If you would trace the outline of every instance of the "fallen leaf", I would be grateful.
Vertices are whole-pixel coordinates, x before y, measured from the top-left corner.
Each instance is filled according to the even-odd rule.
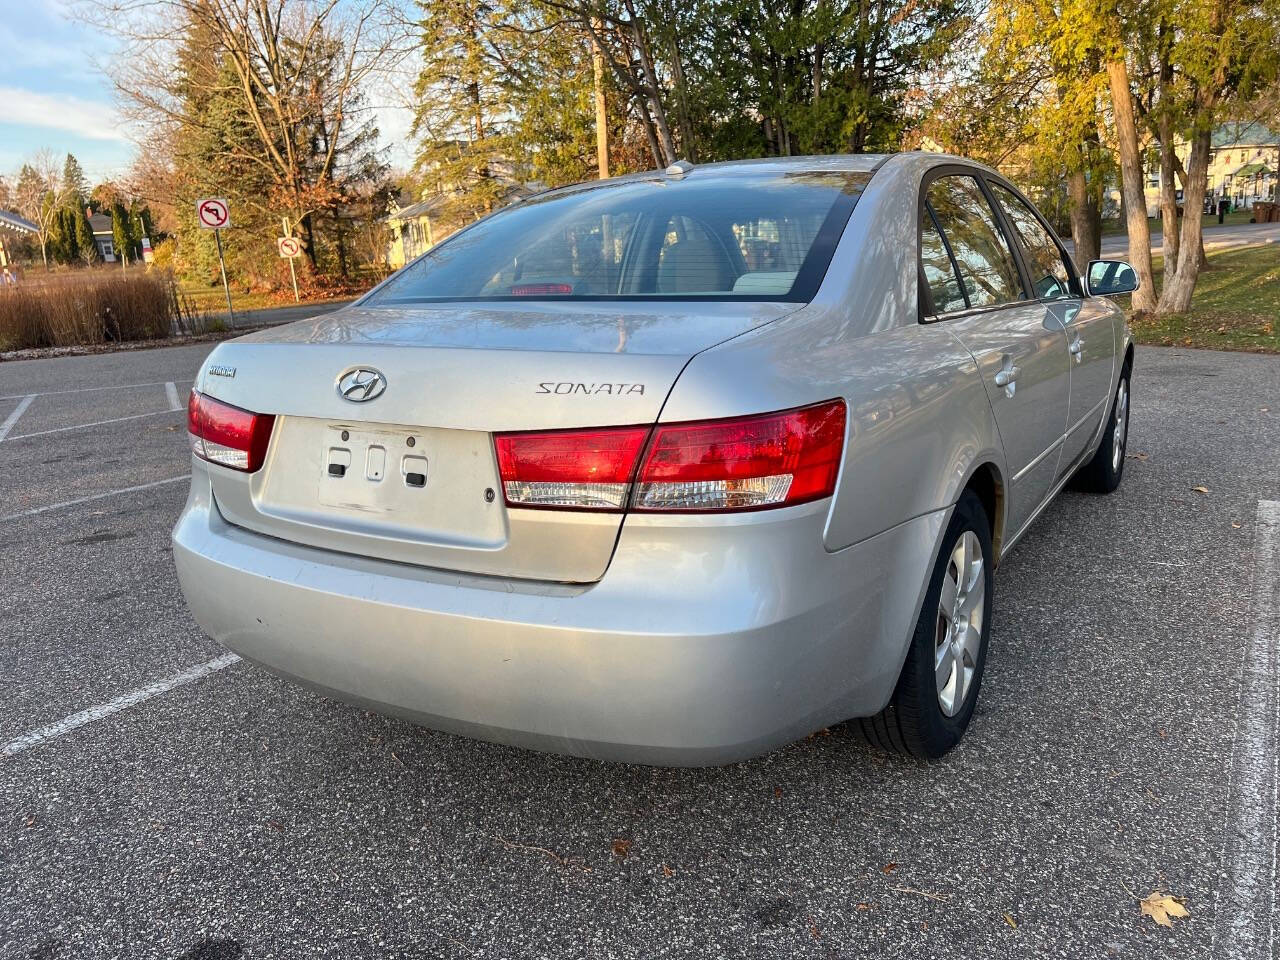
[[[898,868],[898,864],[894,862],[887,863],[881,868],[883,873],[887,875],[893,873]]]
[[[1002,917],[1009,927],[1016,930],[1018,928],[1018,924],[1011,914],[1005,912]]]
[[[672,878],[675,874],[675,870],[667,865],[668,864],[663,863],[661,867],[664,877],[668,878]]]
[[[1206,486],[1202,485],[1198,485],[1191,488],[1193,492],[1197,492],[1203,494],[1207,494],[1211,491]]]
[[[285,828],[282,824],[274,820],[270,820],[266,823],[273,829],[279,832],[284,832]]]
[[[612,852],[614,856],[620,859],[624,859],[628,856],[632,845],[632,841],[627,839],[615,839],[612,844]]]
[[[871,905],[866,902],[860,902],[855,905],[855,910],[859,912],[865,912],[871,910]]]
[[[26,819],[25,824],[28,828],[35,826],[37,822],[37,817],[33,814],[29,814]]]
[[[1184,907],[1185,899],[1169,894],[1154,890],[1148,897],[1140,902],[1140,906],[1142,915],[1151,917],[1158,925],[1165,927],[1172,927],[1172,922],[1170,918],[1184,918],[1189,916],[1189,911]]]
[[[1129,455],[1129,459],[1132,459],[1141,461],[1145,461],[1149,459],[1149,455],[1144,452],[1137,452]]]
[[[1233,522],[1232,525],[1233,528],[1237,529],[1241,528],[1241,524],[1238,522]]]
[[[773,792],[775,799],[782,797],[782,791],[781,787],[775,787]]]

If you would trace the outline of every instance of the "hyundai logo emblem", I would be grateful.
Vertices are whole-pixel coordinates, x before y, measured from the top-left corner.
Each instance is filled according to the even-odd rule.
[[[387,384],[385,376],[378,370],[367,367],[355,367],[342,375],[337,382],[338,393],[345,399],[354,402],[365,402],[375,399],[385,391]]]

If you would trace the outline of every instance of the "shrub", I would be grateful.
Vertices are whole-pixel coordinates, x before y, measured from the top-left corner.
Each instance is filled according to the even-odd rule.
[[[108,267],[40,275],[31,271],[17,287],[0,287],[0,350],[129,341],[168,337],[176,328],[185,331],[199,324],[199,318],[191,316],[179,299],[172,275],[166,271],[123,270]]]

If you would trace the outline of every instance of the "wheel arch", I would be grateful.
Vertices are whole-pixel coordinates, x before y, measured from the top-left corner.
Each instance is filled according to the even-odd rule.
[[[1006,508],[1006,492],[1004,480],[999,468],[992,460],[984,460],[974,466],[961,490],[972,490],[981,501],[989,522],[993,553],[993,565],[998,567],[1005,530]]]

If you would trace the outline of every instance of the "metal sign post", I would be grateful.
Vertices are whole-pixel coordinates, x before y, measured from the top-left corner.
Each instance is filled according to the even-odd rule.
[[[224,255],[220,235],[221,228],[230,227],[229,207],[228,200],[221,198],[205,198],[197,201],[196,208],[198,224],[201,228],[213,230],[218,254],[221,277],[228,308],[229,323],[234,324],[234,316],[229,286],[226,275]]]
[[[288,259],[295,299],[295,303],[299,303],[300,299],[294,263],[294,259],[301,253],[301,247],[299,241],[292,236],[288,218],[282,217],[284,236],[278,239],[278,252],[281,257]]]

